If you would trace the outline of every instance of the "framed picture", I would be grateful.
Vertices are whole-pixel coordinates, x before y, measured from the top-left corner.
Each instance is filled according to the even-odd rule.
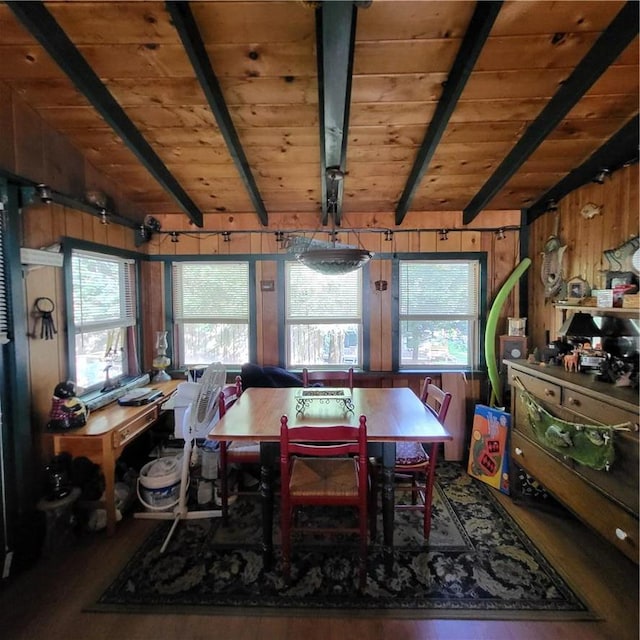
[[[578,277],[574,277],[567,281],[567,297],[571,300],[579,300],[586,297],[590,294],[590,288],[587,281]]]
[[[638,283],[637,276],[633,272],[613,271],[608,271],[606,274],[606,288],[611,289],[620,285],[632,285]]]

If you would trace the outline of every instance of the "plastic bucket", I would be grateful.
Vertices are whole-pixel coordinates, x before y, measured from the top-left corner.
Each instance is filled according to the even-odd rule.
[[[170,509],[178,503],[179,499],[181,479],[181,456],[157,458],[144,465],[141,470],[138,480],[138,496],[145,509],[153,511],[162,511]]]

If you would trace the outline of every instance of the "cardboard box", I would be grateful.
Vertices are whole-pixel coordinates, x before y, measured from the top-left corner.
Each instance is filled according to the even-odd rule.
[[[506,494],[509,494],[509,462],[508,457],[509,435],[511,424],[511,414],[505,411],[482,405],[476,405],[472,431],[468,470],[468,474],[484,482]]]

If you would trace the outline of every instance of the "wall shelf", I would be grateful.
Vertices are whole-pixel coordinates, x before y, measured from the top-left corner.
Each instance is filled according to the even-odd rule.
[[[594,314],[598,313],[605,315],[626,315],[630,314],[635,315],[640,315],[640,309],[627,307],[628,308],[620,307],[598,307],[563,304],[556,304],[555,309],[563,311],[579,311]]]

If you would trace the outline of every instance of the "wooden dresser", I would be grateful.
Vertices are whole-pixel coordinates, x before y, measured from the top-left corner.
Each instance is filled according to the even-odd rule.
[[[639,534],[638,526],[639,476],[638,393],[633,390],[595,381],[592,374],[566,372],[561,366],[543,366],[522,361],[505,360],[511,391],[512,428],[510,449],[512,480],[515,473],[514,465],[519,466],[541,483],[549,493],[638,564]],[[518,381],[542,407],[559,419],[576,423],[614,425],[631,422],[631,431],[616,431],[614,438],[615,459],[610,469],[597,471],[579,463],[541,443],[529,421],[524,397],[519,390]]]

